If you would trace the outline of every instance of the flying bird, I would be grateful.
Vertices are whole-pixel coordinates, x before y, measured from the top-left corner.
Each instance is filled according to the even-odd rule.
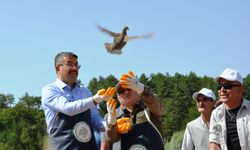
[[[138,36],[128,36],[127,34],[127,30],[129,30],[128,26],[125,26],[122,31],[123,32],[117,33],[113,32],[97,24],[98,29],[103,32],[113,37],[113,43],[104,43],[106,49],[108,53],[115,54],[122,54],[122,49],[126,44],[129,41],[134,39],[145,38],[145,39],[149,38],[153,36],[153,33],[150,33]]]

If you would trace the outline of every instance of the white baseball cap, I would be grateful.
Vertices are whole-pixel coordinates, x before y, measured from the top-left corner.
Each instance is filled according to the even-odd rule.
[[[215,82],[216,82],[218,83],[221,78],[225,79],[229,81],[236,81],[242,84],[243,84],[243,79],[239,72],[236,70],[229,68],[225,69],[221,74],[221,75],[215,78]]]
[[[203,95],[216,101],[216,97],[213,91],[209,89],[205,88],[202,88],[199,92],[195,92],[192,97],[193,97],[193,99],[197,100],[198,95],[202,94]]]

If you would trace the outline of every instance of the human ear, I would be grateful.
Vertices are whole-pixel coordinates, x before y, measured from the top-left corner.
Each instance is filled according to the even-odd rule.
[[[56,72],[58,72],[60,68],[60,65],[58,64],[56,64],[55,67]]]

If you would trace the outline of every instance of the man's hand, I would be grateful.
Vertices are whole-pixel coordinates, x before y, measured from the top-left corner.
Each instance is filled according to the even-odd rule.
[[[111,98],[113,99],[108,100],[106,104],[108,113],[107,120],[107,124],[110,125],[115,125],[116,123],[116,103],[115,99]]]
[[[98,91],[96,95],[93,96],[93,100],[97,103],[99,103],[103,101],[106,101],[110,99],[114,96],[115,92],[115,88],[114,87],[110,87],[106,90],[107,89],[102,89]]]
[[[221,148],[219,144],[211,142],[210,144],[209,142],[209,150],[221,150]]]
[[[116,121],[117,125],[117,132],[122,133],[120,134],[124,134],[128,132],[131,127],[131,125],[130,118],[123,117],[125,118],[121,118]]]
[[[132,71],[128,71],[128,74],[123,74],[120,79],[121,86],[124,88],[128,88],[138,92],[138,93],[142,93],[144,89],[144,84],[143,84],[140,82],[138,80],[135,76],[133,72]]]

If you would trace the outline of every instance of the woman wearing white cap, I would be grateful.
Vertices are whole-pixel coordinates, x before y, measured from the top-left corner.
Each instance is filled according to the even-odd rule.
[[[210,117],[216,101],[215,93],[211,90],[206,88],[202,88],[199,92],[195,92],[193,95],[193,99],[196,100],[197,108],[201,115],[199,117],[192,121],[187,124],[182,144],[182,150],[204,150],[208,149],[209,126],[210,122]]]
[[[250,101],[243,98],[243,94],[244,90],[243,85],[243,81],[242,77],[238,71],[233,69],[228,68],[223,71],[221,75],[215,79],[218,85],[218,93],[220,100],[223,104],[217,107],[212,113],[209,132],[209,142],[210,142],[209,146],[210,150],[250,150]]]

